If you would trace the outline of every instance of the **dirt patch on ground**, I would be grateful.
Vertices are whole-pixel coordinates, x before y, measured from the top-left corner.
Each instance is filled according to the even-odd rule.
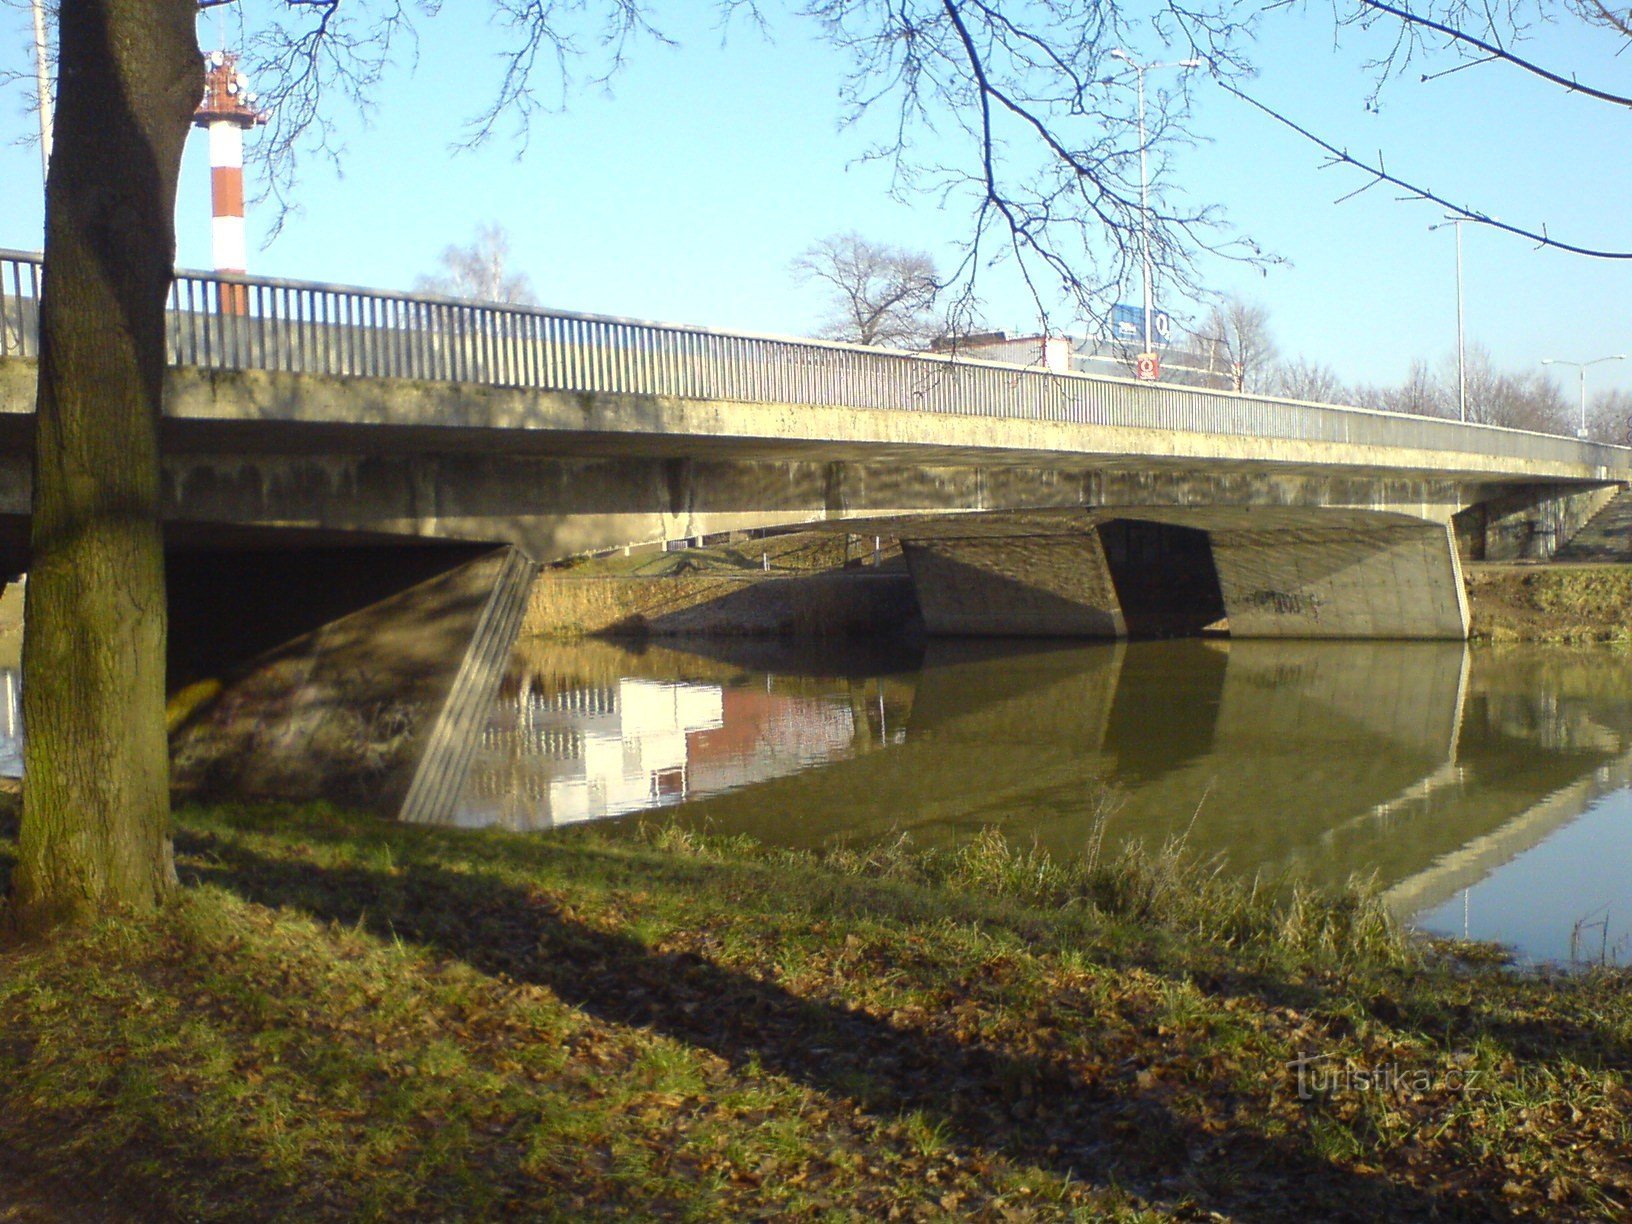
[[[1494,641],[1579,642],[1632,642],[1632,564],[1567,564],[1527,565],[1477,564],[1464,567],[1474,639]]]

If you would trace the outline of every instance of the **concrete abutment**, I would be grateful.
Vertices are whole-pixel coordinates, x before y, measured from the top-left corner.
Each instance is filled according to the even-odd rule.
[[[1371,525],[1322,525],[1318,517],[1297,527],[1199,527],[1120,514],[1097,524],[1046,534],[957,534],[953,523],[942,534],[902,540],[928,633],[943,636],[1176,636],[1196,633],[1224,619],[1234,637],[1465,639],[1469,616],[1453,534],[1448,525],[1386,521]]]

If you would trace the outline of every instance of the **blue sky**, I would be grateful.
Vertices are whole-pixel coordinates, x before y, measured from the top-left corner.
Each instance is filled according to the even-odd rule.
[[[266,274],[402,288],[434,268],[439,250],[492,220],[510,229],[516,269],[528,272],[542,300],[557,307],[781,333],[807,333],[822,315],[818,293],[793,281],[787,264],[810,241],[842,229],[929,250],[949,265],[968,217],[924,199],[892,201],[883,168],[855,163],[866,134],[840,128],[842,60],[797,20],[779,22],[773,43],[740,26],[723,42],[704,5],[664,22],[682,46],[638,45],[611,91],[578,91],[565,113],[539,116],[525,147],[502,136],[474,154],[449,151],[495,81],[494,38],[479,23],[442,18],[426,25],[416,72],[397,71],[378,89],[371,119],[339,114],[348,149],[340,170],[312,159],[299,176],[300,210],[264,250],[271,209],[250,207],[251,269]],[[1320,151],[1203,82],[1195,120],[1204,143],[1172,152],[1174,176],[1192,199],[1221,203],[1233,225],[1289,261],[1264,273],[1222,262],[1203,266],[1208,284],[1263,304],[1283,354],[1326,361],[1349,381],[1398,381],[1414,356],[1443,363],[1455,354],[1454,237],[1428,231],[1442,211],[1378,186],[1343,204],[1333,202],[1365,183],[1357,172],[1320,168]],[[1255,94],[1360,155],[1383,151],[1390,169],[1500,218],[1589,244],[1632,249],[1627,212],[1632,115],[1492,65],[1421,84],[1413,70],[1386,88],[1380,112],[1367,111],[1366,40],[1349,34],[1335,50],[1330,16],[1292,10],[1267,18],[1256,51]],[[1583,359],[1632,350],[1632,266],[1540,251],[1521,239],[1468,227],[1465,246],[1468,334],[1510,369],[1535,368],[1543,356]],[[40,243],[39,164],[21,86],[0,95],[0,245],[33,249]],[[1530,54],[1608,88],[1630,91],[1611,42],[1563,25],[1527,47]],[[185,267],[209,265],[207,155],[200,132],[186,156],[178,213],[179,260]],[[981,285],[990,324],[1016,329],[1035,326],[1024,291],[997,275]],[[5,67],[27,68],[27,9],[0,11]],[[1594,368],[1591,388],[1632,387],[1631,361]],[[218,42],[213,18],[200,24],[206,46]],[[1162,302],[1182,314],[1194,303]]]

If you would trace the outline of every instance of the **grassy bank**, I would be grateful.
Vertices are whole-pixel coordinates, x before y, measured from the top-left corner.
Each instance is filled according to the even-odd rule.
[[[894,848],[811,857],[672,834],[581,830],[546,838],[397,827],[312,808],[183,812],[177,844],[186,897],[149,925],[108,922],[84,936],[0,952],[0,1218],[407,1219],[1209,1219],[1608,1218],[1632,1207],[1632,1014],[1623,979],[1593,975],[1554,982],[1454,960],[1407,943],[1367,897],[1273,899],[1167,855],[1067,867],[984,836],[957,853]]]
[[[1532,642],[1575,643],[1632,641],[1632,566],[1583,564],[1537,565],[1474,564],[1464,568],[1474,638],[1496,642]]]

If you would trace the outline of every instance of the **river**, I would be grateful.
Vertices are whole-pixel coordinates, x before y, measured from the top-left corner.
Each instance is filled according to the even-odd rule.
[[[933,642],[925,650],[804,649],[738,638],[657,644],[525,642],[518,648],[459,802],[459,823],[542,831],[592,820],[632,819],[654,811],[687,826],[802,848],[909,833],[918,844],[947,844],[989,825],[1056,854],[1079,854],[1101,830],[1108,845],[1182,837],[1194,854],[1222,857],[1229,872],[1336,885],[1356,875],[1374,878],[1396,914],[1436,933],[1504,941],[1525,961],[1628,961],[1632,948],[1632,654],[1597,648],[1468,648],[1458,644],[1210,641],[1080,644]]]
[[[457,823],[542,832],[587,821],[656,818],[801,849],[909,835],[919,845],[947,845],[989,826],[1058,855],[1079,855],[1097,837],[1110,849],[1134,839],[1154,847],[1174,837],[1238,875],[1339,885],[1357,875],[1373,879],[1399,917],[1434,933],[1505,942],[1522,962],[1632,963],[1632,653],[1609,648],[1469,647],[1457,643],[1181,641],[1118,643],[932,641],[927,647],[799,646],[764,639],[712,638],[632,644],[527,640],[517,646],[456,806]],[[16,775],[21,764],[14,594],[0,600],[0,773]]]

